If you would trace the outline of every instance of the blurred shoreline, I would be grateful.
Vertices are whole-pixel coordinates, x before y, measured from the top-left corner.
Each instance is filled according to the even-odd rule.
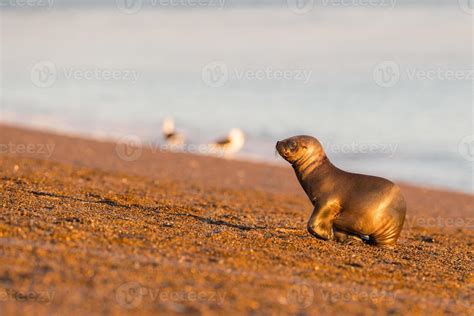
[[[43,152],[39,155],[35,153],[21,152],[26,156],[37,156],[44,159],[49,159],[53,156],[56,145],[51,143],[51,139],[58,139],[62,143],[72,140],[82,142],[97,142],[109,148],[114,147],[113,153],[126,163],[139,164],[142,152],[146,151],[153,155],[169,155],[191,161],[195,159],[206,159],[232,162],[261,165],[292,170],[284,160],[278,157],[273,147],[272,152],[275,155],[273,160],[253,154],[241,153],[232,156],[226,157],[219,154],[200,151],[201,144],[190,144],[182,149],[171,148],[162,141],[148,141],[133,134],[128,134],[116,137],[104,136],[92,136],[74,132],[65,132],[61,130],[34,127],[26,125],[8,123],[0,121],[0,130],[2,130],[4,135],[0,136],[0,154],[17,154],[10,148],[17,148],[15,141],[16,137],[21,141],[25,139],[34,139],[33,144],[41,146]],[[472,196],[472,192],[426,184],[420,184],[415,181],[399,180],[396,176],[389,179],[399,184],[404,184],[416,187],[422,190],[436,190],[442,192],[448,192],[464,194]],[[28,147],[28,142],[20,146],[24,152]],[[336,164],[342,169],[353,172],[343,166]],[[7,141],[11,135],[14,135],[13,141]],[[139,156],[134,156],[138,150]],[[375,159],[385,159],[383,156]],[[381,176],[380,174],[372,174],[370,175]],[[364,154],[359,159],[363,160]],[[49,142],[48,146],[44,145]]]

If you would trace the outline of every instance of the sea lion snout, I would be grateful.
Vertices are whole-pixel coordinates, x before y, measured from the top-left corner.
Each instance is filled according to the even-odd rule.
[[[276,149],[281,156],[287,161],[292,164],[297,161],[313,153],[315,148],[321,148],[320,144],[314,137],[303,135],[295,136],[276,142]]]
[[[277,141],[276,145],[275,147],[279,154],[281,155],[284,151],[283,141]]]
[[[290,147],[288,144],[288,139],[284,139],[286,140],[277,141],[276,145],[276,149],[279,154],[286,160],[287,160],[288,162],[291,157],[291,152]]]

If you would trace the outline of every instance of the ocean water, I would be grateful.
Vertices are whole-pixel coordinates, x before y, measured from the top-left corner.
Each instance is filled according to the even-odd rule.
[[[37,6],[21,6],[22,1],[2,0],[1,23],[1,88],[0,121],[94,137],[119,138],[126,135],[138,135],[145,144],[161,142],[160,124],[164,117],[173,116],[180,131],[186,134],[190,144],[206,143],[226,134],[234,126],[246,132],[247,143],[237,158],[262,160],[284,164],[274,156],[274,145],[277,140],[297,134],[311,134],[322,141],[331,160],[345,170],[380,175],[394,180],[473,193],[474,134],[473,130],[472,25],[473,17],[469,1],[374,1],[370,7],[364,0],[338,1],[232,1],[218,2],[138,0],[94,1],[38,0]]]

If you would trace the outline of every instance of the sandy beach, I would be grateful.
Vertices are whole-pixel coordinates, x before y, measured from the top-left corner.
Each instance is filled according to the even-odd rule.
[[[312,208],[296,180],[291,168],[178,153],[169,153],[146,149],[125,149],[112,142],[101,142],[6,126],[0,126],[0,315],[150,314],[199,314],[330,315],[336,313],[354,315],[472,315],[474,297],[473,254],[474,232],[474,196],[400,184],[408,205],[408,217],[396,249],[385,249],[352,242],[340,243],[317,240],[306,232],[306,223]]]

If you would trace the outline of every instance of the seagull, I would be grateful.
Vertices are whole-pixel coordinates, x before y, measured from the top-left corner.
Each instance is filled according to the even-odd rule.
[[[185,139],[184,135],[176,132],[175,129],[175,124],[173,119],[171,118],[165,118],[164,122],[163,120],[162,130],[164,138],[167,144],[174,145],[180,145],[184,144],[185,140]]]
[[[233,128],[229,133],[226,138],[222,139],[210,144],[211,149],[225,154],[232,154],[236,153],[241,150],[244,145],[245,141],[245,136],[241,129]]]

